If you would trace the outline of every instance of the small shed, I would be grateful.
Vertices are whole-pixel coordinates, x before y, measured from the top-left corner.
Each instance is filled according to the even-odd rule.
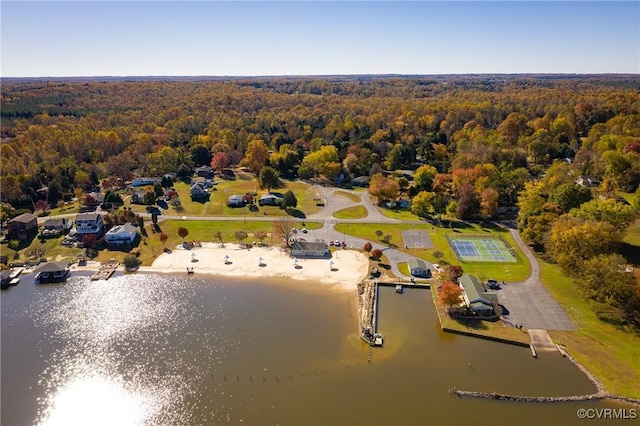
[[[245,201],[243,196],[239,195],[232,195],[228,197],[227,204],[230,207],[244,207],[245,205]]]
[[[409,269],[412,276],[418,277],[427,278],[431,277],[431,272],[427,265],[423,260],[419,259],[411,259],[408,263]]]

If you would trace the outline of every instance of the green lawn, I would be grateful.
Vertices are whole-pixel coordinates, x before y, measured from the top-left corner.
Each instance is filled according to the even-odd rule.
[[[357,219],[364,218],[368,216],[368,212],[366,208],[360,205],[350,207],[334,212],[333,216],[339,219]]]
[[[588,300],[581,296],[571,279],[557,266],[539,260],[541,269],[542,281],[547,289],[563,308],[579,328],[578,332],[558,331],[550,331],[549,333],[555,342],[566,346],[566,351],[600,380],[609,392],[636,398],[640,398],[640,342],[640,334],[636,331],[629,330],[601,321],[594,313]]]
[[[421,218],[414,214],[410,210],[400,209],[390,209],[376,206],[377,210],[382,214],[387,217],[393,219],[407,221],[414,221],[421,220]]]
[[[340,196],[346,197],[355,203],[359,203],[362,201],[360,196],[356,194],[350,192],[339,190],[334,192],[335,195]]]
[[[484,228],[477,224],[464,225],[463,232],[470,234],[481,234],[489,236],[499,236],[505,239],[512,247],[516,248],[518,263],[460,262],[446,240],[446,233],[454,232],[448,228],[439,228],[426,223],[421,225],[405,224],[364,224],[336,224],[335,229],[339,232],[368,240],[372,242],[379,242],[426,260],[443,265],[453,264],[461,265],[466,273],[472,274],[483,280],[490,278],[510,282],[523,280],[530,275],[530,264],[518,249],[507,230],[498,227]],[[428,230],[434,245],[434,249],[405,249],[402,240],[402,230]],[[380,239],[376,234],[377,229],[383,233]],[[435,252],[440,252],[442,257],[433,256]],[[382,241],[388,236],[388,243]]]
[[[258,211],[252,212],[248,207],[242,208],[227,207],[227,198],[232,195],[243,195],[250,192],[254,192],[260,195],[267,191],[260,189],[257,180],[246,175],[241,175],[235,180],[221,180],[217,185],[210,189],[210,201],[202,202],[192,201],[189,195],[189,189],[191,185],[180,181],[174,183],[173,187],[178,193],[182,207],[180,211],[171,205],[166,214],[190,216],[209,216],[254,217],[267,215],[272,216],[287,216],[287,212],[278,207],[270,206],[259,207]],[[320,207],[316,206],[313,199],[318,198],[319,194],[316,189],[303,182],[282,180],[283,186],[271,191],[284,193],[290,189],[294,193],[298,201],[297,210],[307,215],[312,214],[319,211]],[[140,205],[131,205],[132,209],[136,212],[146,212],[146,206]]]

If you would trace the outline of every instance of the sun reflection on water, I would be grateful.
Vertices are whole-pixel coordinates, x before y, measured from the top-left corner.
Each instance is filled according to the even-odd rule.
[[[44,426],[101,425],[118,425],[122,426],[144,424],[153,412],[151,398],[137,392],[128,390],[122,381],[98,375],[90,375],[85,377],[77,378],[66,384],[53,395],[48,404],[48,408],[40,425]]]

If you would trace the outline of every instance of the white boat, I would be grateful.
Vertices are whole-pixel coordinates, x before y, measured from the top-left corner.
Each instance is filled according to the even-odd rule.
[[[15,286],[16,285],[20,282],[20,278],[18,277],[16,277],[14,278],[9,281],[9,285]]]
[[[373,346],[383,346],[383,338],[381,334],[377,333],[374,335],[374,339]]]
[[[396,293],[401,293],[403,292],[403,288],[402,285],[398,284],[397,286],[396,284]]]

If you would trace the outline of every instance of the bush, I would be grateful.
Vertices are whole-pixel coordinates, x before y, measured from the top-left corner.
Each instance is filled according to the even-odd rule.
[[[138,268],[141,264],[141,262],[136,255],[126,255],[123,260],[123,264],[124,264],[126,269],[129,270],[133,270]]]

